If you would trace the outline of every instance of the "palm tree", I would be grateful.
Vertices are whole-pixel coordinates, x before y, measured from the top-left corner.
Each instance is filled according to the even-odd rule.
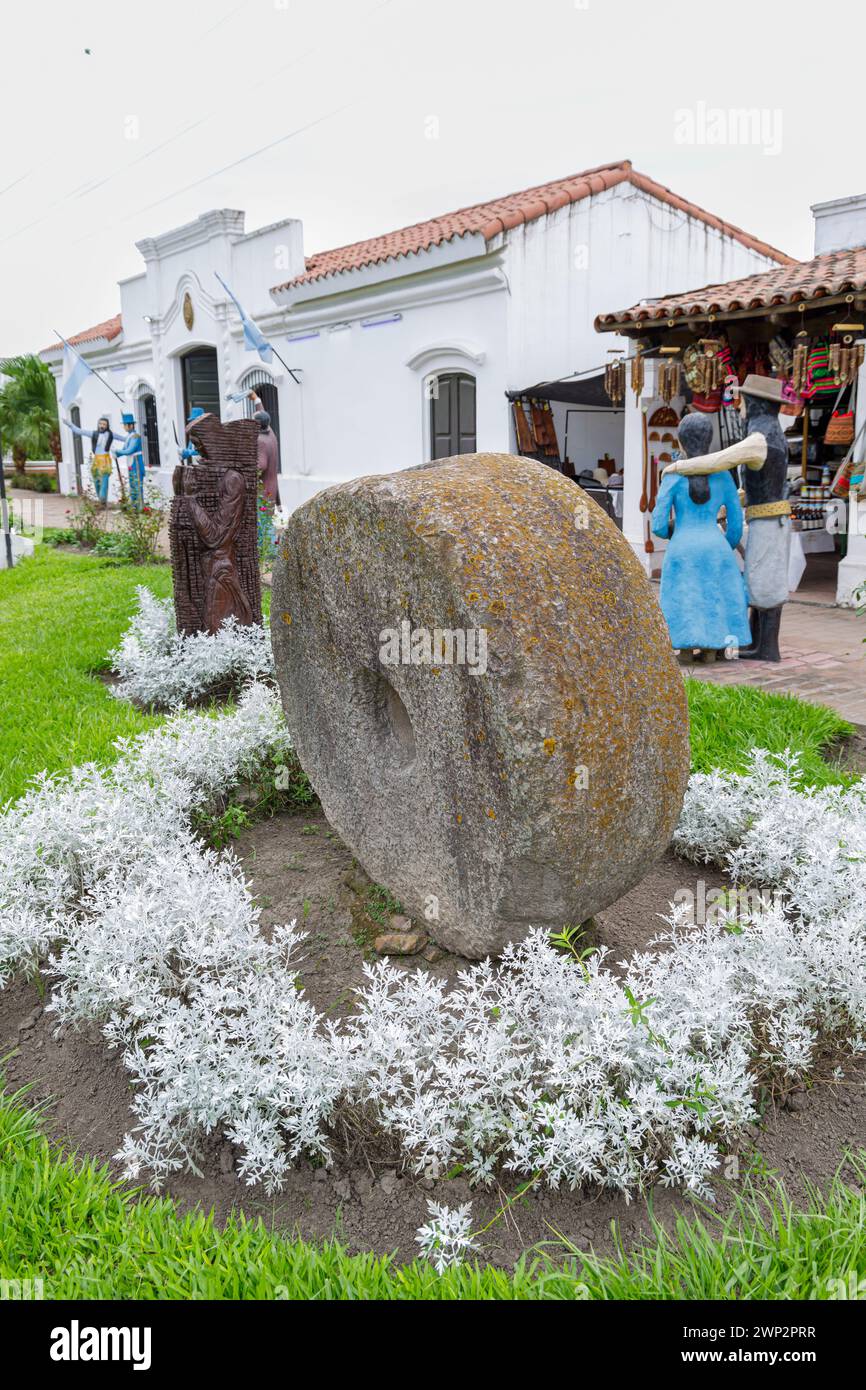
[[[0,361],[0,374],[8,378],[0,389],[0,430],[4,442],[10,445],[16,470],[23,472],[28,458],[41,458],[50,450],[56,464],[62,460],[55,381],[47,366],[36,355],[24,354]]]

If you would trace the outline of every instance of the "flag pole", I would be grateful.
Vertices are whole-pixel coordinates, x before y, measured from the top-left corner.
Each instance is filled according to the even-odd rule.
[[[274,355],[291,377],[295,384],[300,386],[301,384],[296,374],[288,365],[276,349],[271,343],[271,349]]]
[[[2,514],[2,529],[4,541],[6,568],[13,569],[13,558],[8,506],[2,458],[2,444],[0,444],[0,514]]]
[[[56,330],[52,330],[64,345],[69,347],[84,364],[87,368],[108,390],[112,392],[122,405],[126,405],[124,398],[103,378],[99,372],[86,361],[77,351],[72,344],[67,342]]]
[[[301,384],[297,376],[270,341],[266,339],[264,334],[255,322],[245,312],[234,294],[216,270],[214,272],[215,276],[223,289],[232,301],[241,319],[246,335],[246,325],[248,321],[259,335],[262,340],[292,378],[296,385],[300,386]],[[261,357],[261,347],[259,353]]]

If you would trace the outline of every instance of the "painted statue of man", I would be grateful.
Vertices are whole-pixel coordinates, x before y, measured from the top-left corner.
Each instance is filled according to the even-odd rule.
[[[740,657],[775,662],[780,661],[779,638],[782,610],[789,597],[788,573],[791,538],[791,508],[787,499],[788,446],[779,421],[780,408],[783,403],[783,384],[780,380],[756,375],[748,375],[741,389],[741,409],[744,413],[748,432],[764,435],[767,445],[767,457],[762,469],[747,471],[745,480],[746,516],[749,525],[745,556],[745,580],[751,611],[752,643],[740,651]]]
[[[115,456],[128,458],[128,469],[130,498],[132,505],[136,510],[140,510],[143,504],[145,467],[143,457],[141,436],[137,429],[133,413],[123,412],[122,421],[126,434],[126,439],[122,446],[115,446]]]
[[[193,406],[186,423],[185,432],[187,442],[184,448],[178,448],[178,458],[182,464],[194,461],[199,458],[198,448],[194,439],[190,434],[190,429],[196,422],[204,417],[205,413],[203,407]]]
[[[257,454],[259,481],[258,522],[258,540],[260,556],[263,563],[271,559],[275,550],[274,513],[279,503],[279,445],[271,425],[270,416],[255,392],[251,391],[249,396],[254,408],[253,418],[259,426],[257,445]]]
[[[107,506],[109,486],[112,468],[112,454],[115,437],[110,425],[110,418],[106,413],[98,418],[96,429],[91,429],[73,424],[69,419],[64,418],[63,422],[76,436],[90,440],[92,452],[90,469],[95,492],[97,497],[103,506]]]

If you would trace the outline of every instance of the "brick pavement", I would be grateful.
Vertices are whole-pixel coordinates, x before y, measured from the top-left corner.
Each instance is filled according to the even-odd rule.
[[[697,678],[723,684],[744,684],[779,693],[789,693],[830,706],[855,724],[866,724],[866,618],[832,605],[836,573],[826,566],[827,574],[813,564],[814,580],[811,587],[804,585],[784,611],[781,634],[782,661],[778,665],[744,660],[718,662],[713,666],[696,665],[684,669]],[[66,527],[66,509],[76,507],[76,499],[49,494],[38,496],[43,526]],[[34,494],[12,491],[13,498],[32,502]]]
[[[745,660],[721,661],[712,666],[695,665],[684,669],[697,678],[721,684],[745,684],[776,693],[786,693],[829,706],[854,723],[866,726],[866,617],[860,617],[854,611],[811,602],[791,601],[783,613],[780,646],[783,660],[777,664]]]

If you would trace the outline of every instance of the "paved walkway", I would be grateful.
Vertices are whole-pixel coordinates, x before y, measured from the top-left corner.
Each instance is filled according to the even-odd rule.
[[[866,725],[866,617],[858,617],[855,611],[836,608],[832,602],[836,576],[827,579],[817,568],[812,586],[802,586],[797,597],[786,606],[782,622],[781,645],[783,660],[778,664],[742,660],[717,662],[714,666],[695,665],[686,669],[697,678],[725,684],[747,684],[778,693],[789,693],[830,706],[854,723]],[[43,526],[64,528],[68,525],[67,510],[76,507],[78,500],[53,494],[39,495],[11,489],[12,499],[24,499],[25,520],[35,517]],[[167,554],[167,536],[163,535],[161,548]],[[36,512],[26,510],[35,502]],[[109,525],[115,513],[109,512]]]
[[[49,493],[40,494],[27,490],[10,488],[8,495],[10,500],[13,523],[19,524],[23,521],[25,533],[30,534],[43,528],[68,529],[70,524],[70,513],[76,512],[80,504],[78,498]],[[168,556],[169,551],[167,520],[161,530],[158,548],[163,555]],[[115,505],[108,508],[106,526],[110,531],[116,524],[118,512]]]
[[[695,665],[686,669],[697,678],[724,684],[746,684],[776,693],[788,693],[829,706],[854,723],[866,726],[866,617],[858,617],[855,611],[810,602],[792,601],[785,608],[782,621],[780,647],[783,660],[777,664],[745,660],[723,661],[711,666]]]

